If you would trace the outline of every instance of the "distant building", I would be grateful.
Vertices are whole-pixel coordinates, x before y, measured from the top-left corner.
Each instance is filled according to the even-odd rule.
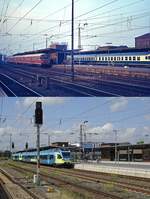
[[[56,143],[52,143],[51,146],[58,147],[68,147],[69,145],[69,143],[67,142],[54,142]]]
[[[138,49],[145,48],[150,48],[150,33],[146,33],[148,34],[145,34],[141,36],[136,37],[135,40],[135,48],[140,48]]]

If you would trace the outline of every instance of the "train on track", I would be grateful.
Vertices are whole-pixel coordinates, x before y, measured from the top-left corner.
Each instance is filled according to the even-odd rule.
[[[74,166],[73,162],[71,158],[70,151],[67,150],[63,148],[52,148],[50,149],[44,150],[40,150],[40,163],[46,165],[58,167],[73,168]],[[16,152],[12,154],[12,159],[17,161],[21,161],[31,163],[36,163],[37,161],[37,151],[35,150],[32,150],[28,151],[22,151]]]
[[[74,63],[80,65],[84,64],[85,65],[99,65],[97,66],[103,65],[116,66],[120,66],[127,67],[125,66],[134,67],[150,67],[150,49],[132,49],[128,48],[130,49],[124,49],[120,50],[118,49],[103,51],[98,50],[94,51],[81,51],[74,53]],[[67,61],[70,62],[71,62],[71,55],[68,55],[67,57]]]
[[[114,49],[105,51],[99,50],[87,51],[75,50],[74,53],[74,64],[83,65],[91,65],[89,66],[96,65],[99,67],[101,65],[117,66],[126,67],[150,67],[150,49],[142,49],[128,48],[126,49]],[[65,51],[64,50],[57,52],[53,52],[43,51],[43,53],[29,53],[19,54],[12,56],[7,57],[6,61],[7,63],[20,64],[39,66],[45,67],[44,66],[50,67],[54,64],[71,64],[71,51],[67,50]]]
[[[40,66],[44,67],[51,66],[53,64],[53,60],[49,58],[51,57],[47,56],[49,55],[45,53],[38,53],[36,54],[31,54],[19,55],[11,56],[7,57],[7,63],[19,64],[23,64],[36,66]]]

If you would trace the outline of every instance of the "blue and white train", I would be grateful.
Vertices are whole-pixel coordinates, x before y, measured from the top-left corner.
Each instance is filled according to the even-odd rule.
[[[74,53],[74,63],[82,65],[82,64],[87,65],[104,65],[117,66],[121,66],[126,67],[124,66],[139,67],[150,67],[150,49],[141,49],[130,48],[126,49],[119,49],[103,51],[98,50],[92,51],[79,51]],[[70,62],[71,60],[71,56],[69,53],[67,56],[67,61]]]
[[[42,150],[40,152],[40,163],[46,165],[62,167],[73,168],[74,166],[73,162],[71,158],[70,151],[66,150],[62,148],[50,148],[52,149]],[[27,162],[36,163],[37,161],[37,152],[36,150],[33,150],[29,151],[20,151],[12,154],[12,159],[15,160]]]

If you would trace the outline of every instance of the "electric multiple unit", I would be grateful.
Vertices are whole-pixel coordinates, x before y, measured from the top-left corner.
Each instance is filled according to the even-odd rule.
[[[52,148],[54,149],[49,149],[40,151],[40,163],[43,164],[53,166],[60,166],[64,167],[73,168],[74,165],[72,160],[71,158],[70,151],[64,149],[56,148]],[[17,152],[12,154],[12,158],[13,160],[17,160],[21,161],[28,162],[36,163],[37,161],[37,151],[35,150],[33,151],[27,151]]]

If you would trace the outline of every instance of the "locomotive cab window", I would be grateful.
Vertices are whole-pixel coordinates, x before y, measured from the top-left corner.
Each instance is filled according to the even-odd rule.
[[[62,159],[62,156],[59,154],[57,154],[57,159]]]

